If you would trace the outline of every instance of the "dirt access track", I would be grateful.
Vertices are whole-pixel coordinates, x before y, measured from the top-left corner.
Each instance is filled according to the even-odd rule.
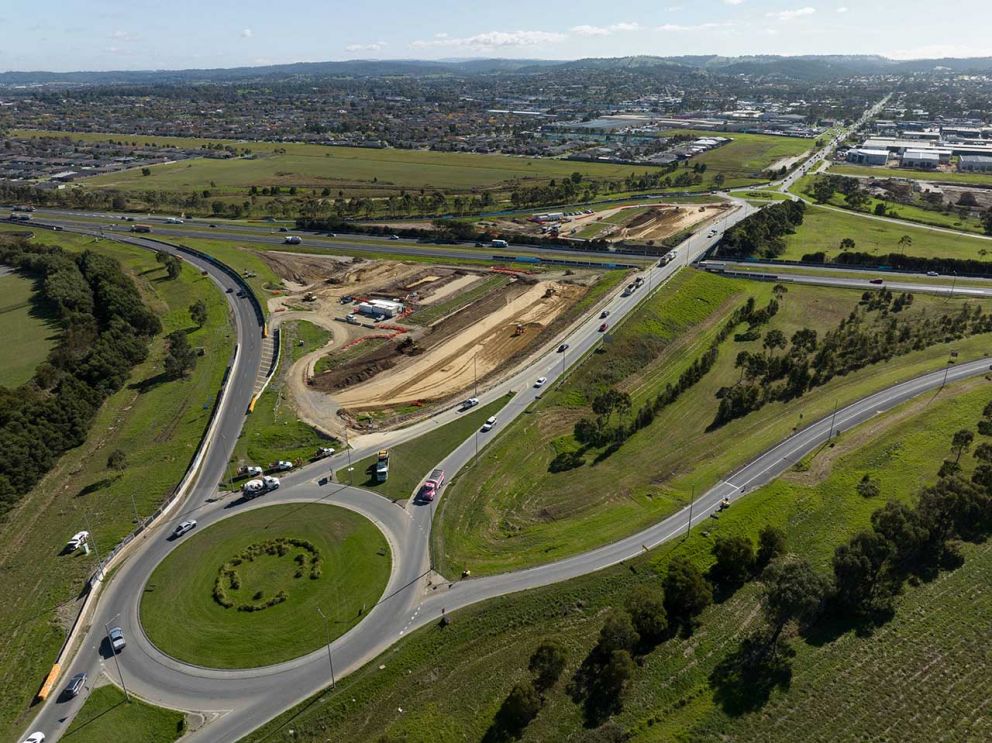
[[[586,287],[555,281],[538,281],[530,285],[519,282],[510,285],[498,296],[505,301],[488,313],[472,305],[466,311],[469,321],[461,329],[419,355],[401,359],[395,367],[383,371],[364,383],[343,390],[334,395],[338,405],[351,410],[387,407],[445,398],[471,388],[476,378],[481,379],[499,369],[534,343],[544,330],[585,294]]]

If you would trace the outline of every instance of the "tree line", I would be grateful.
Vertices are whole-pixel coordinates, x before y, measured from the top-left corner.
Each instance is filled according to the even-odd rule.
[[[644,403],[631,420],[626,419],[631,407],[630,397],[626,393],[613,389],[606,390],[593,399],[591,407],[597,418],[583,418],[576,422],[572,435],[583,446],[581,450],[560,452],[549,464],[550,472],[558,472],[579,467],[585,463],[584,454],[588,448],[608,447],[602,456],[607,456],[615,451],[635,433],[651,424],[658,413],[678,399],[680,395],[701,380],[715,363],[718,357],[720,345],[743,323],[747,323],[751,332],[768,322],[779,310],[779,301],[773,297],[764,308],[756,308],[754,297],[749,297],[746,302],[735,310],[721,328],[705,353],[695,360],[681,374],[675,384],[669,383],[655,398]]]
[[[764,208],[734,225],[726,231],[720,242],[719,253],[720,257],[741,259],[756,255],[766,259],[773,259],[784,253],[786,246],[784,237],[795,232],[796,228],[802,224],[806,207],[804,202],[788,200]]]
[[[124,274],[118,261],[92,252],[69,254],[56,247],[30,245],[22,240],[0,241],[0,261],[36,279],[42,299],[50,306],[61,327],[59,342],[29,381],[15,390],[0,386],[0,511],[4,514],[48,472],[62,453],[83,443],[98,408],[109,395],[122,388],[133,366],[147,359],[149,340],[162,329],[159,319],[145,307],[133,282]]]
[[[985,313],[980,305],[964,305],[955,314],[900,316],[901,311],[913,303],[913,295],[904,293],[898,295],[884,289],[865,292],[859,305],[833,329],[820,338],[815,330],[803,327],[787,339],[781,331],[774,329],[765,334],[761,351],[740,351],[734,363],[741,371],[739,383],[718,390],[719,406],[712,426],[719,426],[759,409],[769,402],[795,399],[832,379],[911,352],[970,336],[992,332],[992,314]],[[877,313],[877,319],[872,320],[871,313]]]
[[[980,276],[992,276],[992,263],[978,259],[930,258],[894,253],[886,255],[850,251],[838,254],[831,261],[836,264],[892,268],[901,271],[926,272],[933,271],[944,274],[950,274]],[[824,264],[828,262],[825,252],[820,251],[812,253],[804,254],[800,262]]]

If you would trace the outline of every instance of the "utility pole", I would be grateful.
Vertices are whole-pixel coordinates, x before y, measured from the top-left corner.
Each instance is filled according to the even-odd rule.
[[[473,356],[474,376],[474,388],[475,392],[474,395],[477,399],[478,395],[478,387],[477,364],[477,353]]]
[[[336,687],[331,649],[331,643],[329,627],[329,620],[319,606],[315,609],[323,619],[325,624],[325,634],[327,642],[327,649],[331,678],[331,685],[332,689]]]
[[[103,562],[100,556],[98,545],[93,532],[88,512],[84,512],[86,521],[87,529],[89,531],[89,535],[87,539],[87,543],[92,539],[94,551],[98,560],[97,580],[103,580]]]
[[[834,424],[837,411],[838,403],[835,399],[835,404],[833,413],[831,418],[831,422],[830,429],[828,436],[828,444],[832,439],[834,428]]]
[[[353,476],[352,474],[353,470],[351,458],[351,449],[348,436],[348,429],[346,424],[345,431],[345,442],[348,460],[349,485],[353,486]]]
[[[129,493],[133,508],[135,517],[135,522],[140,523],[141,521],[136,504],[133,492],[133,490],[129,490]]]
[[[105,628],[109,650],[112,654],[114,659],[116,668],[120,679],[122,689],[125,695],[126,701],[130,703],[130,697],[124,681],[116,650],[113,645],[113,642],[110,636],[109,621],[105,623]],[[113,618],[116,619],[119,615],[119,614]]]

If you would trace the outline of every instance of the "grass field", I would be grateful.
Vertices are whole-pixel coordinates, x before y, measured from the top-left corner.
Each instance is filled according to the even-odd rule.
[[[227,144],[252,150],[256,159],[199,159],[151,167],[152,175],[143,177],[140,168],[86,179],[85,183],[91,187],[133,190],[199,191],[209,186],[213,193],[244,191],[251,186],[271,186],[342,189],[352,192],[356,187],[387,195],[405,189],[435,189],[458,192],[566,177],[577,171],[590,178],[616,179],[650,170],[649,166],[620,166],[543,158],[407,150],[334,147],[320,145],[101,134],[68,133],[73,138],[86,141],[124,140],[139,143],[174,144],[181,147],[198,147],[208,143]],[[64,133],[18,130],[17,136],[43,135],[68,136]]]
[[[543,708],[524,733],[523,741],[597,740],[680,741],[755,743],[898,741],[980,741],[992,735],[987,709],[992,690],[983,635],[992,619],[992,545],[964,546],[965,566],[928,584],[907,588],[893,621],[867,636],[850,632],[808,643],[796,638],[791,686],[774,691],[765,707],[730,715],[720,703],[709,680],[711,671],[758,621],[757,586],[750,585],[703,612],[700,628],[689,637],[674,637],[640,658],[619,714],[601,730],[585,730],[582,709],[567,695],[568,682],[594,643],[607,608],[623,605],[633,586],[656,582],[672,556],[685,555],[703,569],[711,565],[710,549],[719,535],[755,535],[768,522],[786,530],[788,549],[808,558],[824,573],[834,548],[857,530],[867,527],[870,513],[888,498],[909,501],[921,485],[932,481],[954,430],[973,426],[992,391],[984,379],[946,388],[938,397],[915,400],[844,435],[836,446],[811,456],[805,472],[794,472],[747,496],[718,518],[697,527],[689,538],[671,543],[624,564],[558,585],[497,599],[452,614],[449,626],[430,625],[409,636],[383,656],[339,682],[336,692],[316,696],[245,739],[260,743],[429,739],[441,743],[482,739],[512,685],[528,678],[527,658],[542,639],[553,638],[564,646],[568,662],[561,681],[546,693]],[[869,500],[856,494],[854,485],[864,471],[880,479],[883,497]]]
[[[4,341],[4,353],[0,361],[0,386],[14,388],[31,379],[37,366],[44,361],[57,342],[60,330],[54,316],[42,303],[34,301],[34,285],[31,279],[13,272],[4,274],[4,269],[0,268],[0,336]]]
[[[354,471],[352,475],[356,484],[393,500],[404,500],[410,497],[414,490],[431,469],[477,430],[488,417],[497,413],[509,400],[508,396],[466,413],[460,418],[413,440],[390,449],[390,460],[389,477],[385,483],[377,483],[371,470],[377,457],[372,456],[352,464]],[[336,479],[341,482],[351,481],[346,467],[335,472]]]
[[[117,258],[135,280],[145,300],[162,320],[164,333],[153,341],[148,360],[133,370],[128,385],[106,401],[98,413],[85,445],[67,453],[0,527],[0,556],[7,593],[0,616],[0,738],[12,740],[25,719],[29,704],[62,643],[84,581],[96,567],[94,555],[59,556],[68,537],[77,530],[88,529],[101,550],[109,549],[134,527],[135,507],[139,516],[147,516],[179,483],[206,427],[234,342],[225,299],[210,280],[185,267],[177,281],[164,280],[165,272],[151,252],[84,237],[47,231],[38,233],[35,241],[76,250],[91,249]],[[194,375],[183,381],[161,381],[165,333],[192,327],[187,306],[202,298],[208,305],[208,324],[190,333],[191,345],[205,348]],[[120,473],[106,469],[107,456],[118,447],[127,453],[128,468]]]
[[[838,175],[867,176],[878,178],[895,178],[919,180],[960,185],[992,186],[992,176],[987,174],[954,172],[950,173],[896,168],[863,166],[844,164],[831,164],[829,171]]]
[[[386,539],[370,521],[348,510],[321,504],[288,504],[252,510],[220,521],[202,532],[191,535],[157,567],[145,587],[140,607],[142,625],[152,643],[168,655],[194,664],[218,668],[243,668],[270,665],[303,655],[326,644],[325,626],[316,612],[319,607],[329,618],[332,639],[345,633],[379,600],[390,574],[390,556]],[[234,606],[226,608],[213,598],[214,585],[223,566],[250,546],[281,538],[306,540],[317,550],[322,569],[315,580],[309,568],[314,552],[294,547],[283,556],[264,554],[236,566],[241,587],[225,586]],[[259,603],[286,591],[287,600],[258,611],[239,611],[237,605]],[[297,570],[297,556],[305,557],[304,568]]]
[[[814,140],[798,138],[744,133],[676,129],[662,132],[663,136],[689,135],[695,137],[725,136],[731,138],[731,142],[691,159],[691,163],[705,163],[707,167],[703,184],[710,188],[714,174],[721,173],[727,178],[723,186],[727,188],[747,185],[751,182],[766,180],[762,176],[762,172],[781,159],[800,155],[814,148]]]
[[[329,332],[307,321],[292,321],[281,324],[281,352],[280,365],[275,377],[257,403],[253,412],[247,417],[232,455],[229,471],[233,475],[241,465],[253,464],[265,467],[279,460],[306,461],[313,457],[319,447],[338,446],[338,441],[323,435],[297,418],[284,379],[294,360],[325,345],[330,336]],[[298,345],[301,339],[305,345]]]
[[[144,743],[171,743],[181,735],[185,721],[183,713],[146,704],[132,697],[130,703],[116,686],[106,685],[93,690],[61,739],[73,743],[110,743],[118,741],[140,741]]]
[[[804,254],[824,251],[830,259],[840,253],[840,241],[847,237],[855,240],[855,252],[876,253],[881,256],[896,253],[924,257],[939,257],[981,260],[986,259],[985,252],[992,252],[992,240],[933,231],[907,224],[903,225],[812,205],[806,212],[803,223],[795,233],[786,237],[786,251],[781,257],[786,260],[800,260]],[[899,245],[902,236],[910,236],[911,245]]]
[[[588,405],[596,394],[613,385],[631,395],[634,411],[704,352],[726,317],[750,295],[760,308],[771,298],[772,284],[726,279],[688,270],[616,329],[614,343],[601,354],[592,354],[560,390],[550,390],[529,417],[524,415],[487,446],[475,471],[453,483],[440,505],[433,543],[440,572],[454,576],[469,568],[475,574],[502,572],[558,559],[626,536],[678,510],[689,502],[692,492],[700,493],[805,422],[829,414],[831,409],[923,372],[942,367],[952,347],[942,344],[893,359],[889,364],[837,377],[790,404],[777,402],[713,430],[720,388],[736,384],[741,374],[733,365],[740,350],[759,351],[762,341],[738,342],[731,337],[721,344],[719,358],[706,376],[609,456],[596,449],[583,466],[563,472],[549,473],[549,464],[559,452],[579,450],[571,429],[581,417],[595,418]],[[778,313],[764,330],[779,329],[788,337],[804,326],[821,333],[836,327],[857,305],[861,291],[790,286]],[[962,302],[918,295],[911,312],[955,312]],[[988,351],[988,337],[977,336],[952,345],[967,360]]]

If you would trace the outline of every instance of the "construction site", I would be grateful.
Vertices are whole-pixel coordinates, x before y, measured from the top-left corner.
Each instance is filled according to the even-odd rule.
[[[304,319],[333,331],[330,345],[298,360],[290,372],[290,384],[301,418],[333,434],[344,425],[354,430],[373,430],[425,414],[431,407],[460,397],[510,370],[553,339],[575,316],[570,311],[603,276],[602,271],[572,269],[541,270],[532,268],[451,266],[267,252],[264,258],[283,279],[289,293],[268,300],[274,326],[287,319]]]
[[[487,229],[495,234],[519,236],[521,240],[530,237],[552,236],[586,241],[601,240],[616,244],[661,245],[664,241],[717,220],[734,207],[726,203],[694,204],[655,203],[619,206],[598,211],[589,210],[543,213],[490,220],[479,223],[480,228]]]

